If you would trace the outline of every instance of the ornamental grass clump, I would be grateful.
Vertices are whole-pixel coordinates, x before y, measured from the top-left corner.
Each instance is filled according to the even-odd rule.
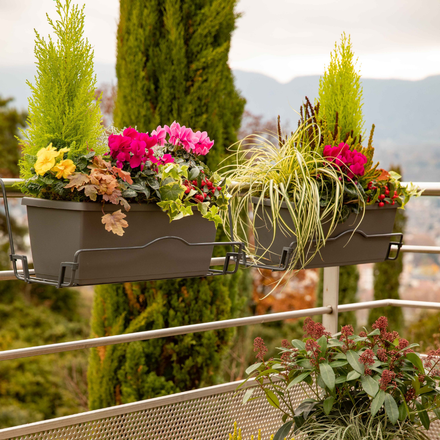
[[[342,327],[341,333],[330,335],[321,324],[307,318],[304,326],[305,336],[304,340],[283,341],[280,358],[266,361],[264,357],[267,350],[261,337],[255,340],[258,362],[247,369],[249,377],[255,377],[259,386],[263,389],[269,404],[281,411],[284,424],[280,430],[289,431],[293,424],[295,432],[306,434],[308,439],[343,439],[348,440],[361,438],[370,439],[425,439],[432,420],[440,418],[440,389],[438,385],[440,378],[440,350],[430,352],[424,361],[414,350],[419,344],[412,344],[400,337],[396,331],[389,331],[387,317],[381,317],[373,324],[371,333],[365,330],[356,335],[350,325]],[[306,398],[297,406],[292,404],[288,391],[294,386],[301,386]],[[245,393],[244,402],[250,400],[254,388]],[[355,436],[359,430],[364,433],[359,437]]]
[[[36,33],[37,78],[35,87],[31,85],[33,95],[29,102],[29,129],[24,132],[22,141],[23,155],[21,162],[22,191],[31,196],[53,200],[103,203],[102,221],[106,230],[122,236],[128,224],[121,209],[105,215],[104,205],[108,203],[121,206],[125,211],[129,211],[131,203],[156,203],[173,221],[193,214],[193,208],[197,208],[204,218],[215,222],[216,226],[222,222],[218,211],[226,209],[228,200],[225,182],[217,173],[212,173],[201,160],[210,150],[214,144],[205,131],[195,131],[174,121],[171,125],[159,126],[150,133],[138,131],[130,126],[122,131],[111,126],[104,134],[99,107],[99,99],[95,100],[96,77],[93,72],[93,52],[89,43],[83,36],[85,14],[68,0],[64,4],[58,0],[56,6],[59,19],[55,23],[47,18],[58,39],[56,45],[51,39],[47,42]]]

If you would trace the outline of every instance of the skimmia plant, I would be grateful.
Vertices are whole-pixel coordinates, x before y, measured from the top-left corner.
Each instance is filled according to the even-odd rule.
[[[258,362],[246,369],[249,377],[255,377],[259,386],[263,389],[269,404],[281,411],[284,424],[280,430],[284,437],[294,424],[295,431],[306,434],[309,439],[337,438],[342,439],[369,438],[400,439],[427,439],[424,429],[428,430],[432,419],[440,417],[440,390],[438,386],[440,378],[440,350],[431,351],[424,360],[413,350],[419,344],[411,344],[393,331],[389,331],[387,317],[381,317],[373,324],[371,333],[365,329],[357,335],[351,326],[343,326],[341,332],[332,336],[321,324],[307,318],[304,326],[305,336],[304,340],[283,341],[280,359],[264,360],[267,350],[261,338],[256,338],[254,344]],[[297,406],[292,405],[288,391],[294,386],[301,386],[307,398]],[[365,436],[357,437],[353,434],[361,428],[368,431]],[[245,393],[244,402],[250,401],[254,387]],[[331,436],[329,430],[334,430]]]

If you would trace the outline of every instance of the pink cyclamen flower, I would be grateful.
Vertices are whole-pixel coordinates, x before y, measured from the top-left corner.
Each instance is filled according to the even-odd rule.
[[[167,130],[159,125],[156,129],[157,130],[153,130],[151,133],[152,136],[156,136],[157,140],[157,145],[158,143],[161,147],[162,146],[165,144],[166,140]]]
[[[193,132],[191,128],[187,128],[174,121],[169,128],[166,124],[165,129],[170,136],[169,141],[172,144],[176,146],[182,146],[186,151],[191,152],[195,149],[195,143],[197,142],[197,138]]]
[[[196,139],[197,139],[195,144],[194,153],[200,155],[206,155],[212,147],[214,145],[214,141],[211,141],[208,136],[206,131],[202,132],[198,131],[194,134]]]

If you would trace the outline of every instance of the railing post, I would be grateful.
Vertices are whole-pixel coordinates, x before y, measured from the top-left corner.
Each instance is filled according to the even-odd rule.
[[[339,289],[339,267],[331,267],[327,268],[324,268],[323,281],[323,306],[328,306],[332,307],[332,313],[323,315],[323,324],[327,331],[331,332],[333,334],[338,332],[338,311]]]

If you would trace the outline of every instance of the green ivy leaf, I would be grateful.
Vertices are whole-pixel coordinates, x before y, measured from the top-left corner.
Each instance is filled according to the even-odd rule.
[[[186,188],[178,183],[179,182],[174,182],[160,187],[159,191],[161,195],[161,199],[165,201],[171,200],[174,201],[181,198],[183,195]]]
[[[133,198],[138,196],[136,195],[138,195],[136,191],[132,189],[128,189],[122,192],[122,196],[125,198]]]

